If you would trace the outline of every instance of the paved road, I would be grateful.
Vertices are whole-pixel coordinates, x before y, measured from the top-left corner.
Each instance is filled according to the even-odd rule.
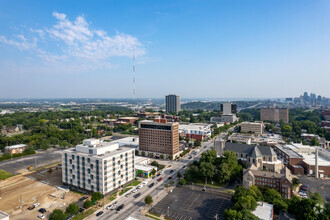
[[[48,164],[58,162],[56,161],[61,161],[61,151],[57,150],[58,151],[49,152],[45,152],[39,153],[32,155],[27,156],[18,158],[14,158],[11,160],[0,161],[0,169],[4,170],[13,174],[17,174],[19,170],[26,169],[30,166],[40,167]]]
[[[171,167],[164,170],[162,175],[154,179],[150,179],[147,185],[142,188],[132,195],[125,197],[125,195],[130,192],[125,193],[122,197],[118,199],[118,206],[125,203],[125,207],[116,214],[116,210],[111,210],[101,209],[95,212],[96,213],[100,211],[104,211],[104,214],[98,217],[93,214],[85,219],[110,219],[123,220],[144,207],[145,205],[144,199],[147,195],[151,195],[154,199],[160,196],[164,196],[167,194],[165,190],[165,184],[171,181],[168,179],[171,175],[173,180],[176,180],[177,172],[181,172],[184,170],[182,166],[187,165],[194,160],[200,158],[201,153],[205,151],[210,149],[210,147],[214,145],[212,140],[208,142],[204,142],[202,147],[200,151],[196,155],[192,154],[192,158],[188,160],[189,156],[188,156],[180,161],[173,161]],[[133,195],[138,193],[142,193],[139,197],[135,199]],[[151,188],[147,187],[152,183],[156,184]],[[157,180],[162,176],[162,181],[158,182]],[[170,173],[170,170],[176,170],[172,173]],[[106,205],[110,205],[110,203]]]

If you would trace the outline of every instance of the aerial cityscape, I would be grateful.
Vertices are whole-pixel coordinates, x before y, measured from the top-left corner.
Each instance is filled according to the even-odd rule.
[[[39,1],[0,1],[0,220],[31,220],[35,219],[64,220],[100,219],[121,220],[258,220],[330,220],[330,64],[329,60],[330,36],[330,1],[261,1],[257,0],[181,1]]]

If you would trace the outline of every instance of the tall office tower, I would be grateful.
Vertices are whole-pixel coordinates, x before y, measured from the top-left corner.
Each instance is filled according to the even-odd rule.
[[[179,123],[168,123],[166,119],[156,119],[153,121],[144,120],[146,121],[140,121],[139,126],[139,150],[148,153],[154,153],[157,155],[165,154],[165,156],[173,155],[173,156],[179,152]]]
[[[309,96],[307,92],[304,92],[304,93],[303,97],[304,101],[308,101],[309,100]]]
[[[123,145],[119,147],[119,143],[113,142],[101,142],[97,139],[85,139],[82,144],[78,145],[74,148],[69,149],[62,151],[62,180],[64,185],[67,185],[71,188],[86,191],[93,192],[97,191],[106,194],[123,185],[129,182],[135,178],[134,162],[135,152],[134,148]]]
[[[316,94],[312,93],[311,93],[310,97],[311,101],[310,99],[312,105],[314,105],[316,100]]]
[[[261,109],[260,110],[260,119],[264,121],[271,121],[278,122],[281,120],[282,120],[286,123],[290,122],[289,121],[289,112],[288,108],[263,108]]]
[[[317,102],[320,106],[322,103],[322,98],[319,94],[317,98]]]
[[[177,113],[181,111],[180,96],[176,95],[167,95],[166,98],[166,113],[172,112],[176,112]]]
[[[227,102],[229,103],[223,103],[221,104],[221,108],[222,114],[227,115],[232,114],[236,114],[237,112],[237,105],[233,103]]]

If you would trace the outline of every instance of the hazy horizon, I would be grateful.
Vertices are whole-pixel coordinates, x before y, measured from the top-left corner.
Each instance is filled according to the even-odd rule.
[[[185,98],[220,99],[215,97],[229,97],[225,99],[265,99],[297,97],[305,91],[330,98],[330,58],[330,2],[323,0],[319,1],[297,0],[290,1],[280,0],[255,0],[189,1],[92,1],[69,2],[65,1],[27,1],[17,2],[0,0],[0,98],[110,98],[132,98],[133,83],[133,47],[135,56],[136,98],[161,98],[173,93]]]

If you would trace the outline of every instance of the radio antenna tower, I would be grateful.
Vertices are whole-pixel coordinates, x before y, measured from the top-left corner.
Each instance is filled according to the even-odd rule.
[[[135,57],[134,44],[133,47],[133,54],[132,58],[133,64],[133,70],[132,68],[133,72],[133,109],[135,112]]]

